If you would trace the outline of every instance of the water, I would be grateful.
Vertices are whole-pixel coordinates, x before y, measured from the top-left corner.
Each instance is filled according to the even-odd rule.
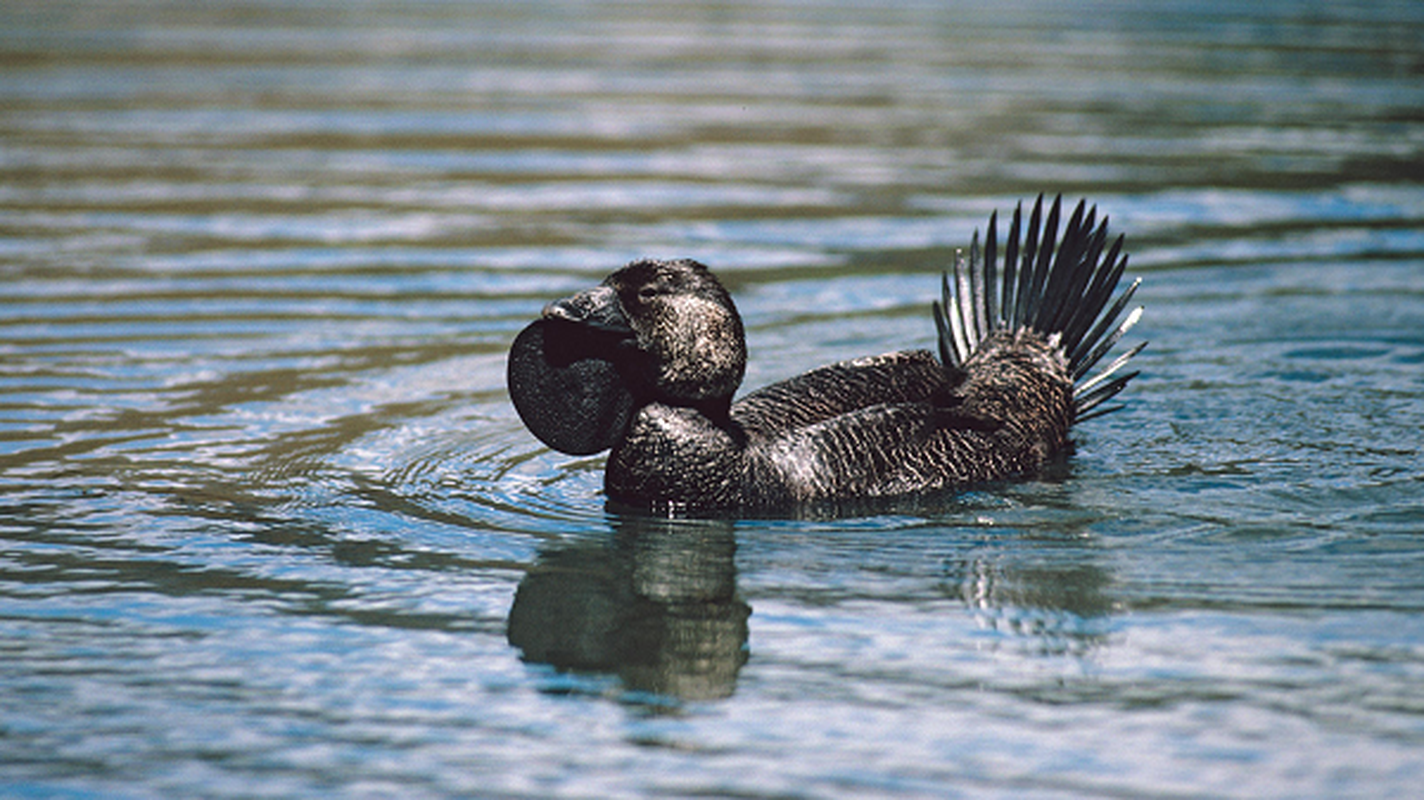
[[[0,8],[0,795],[23,797],[1193,797],[1412,796],[1424,776],[1424,454],[1424,8],[1415,3],[918,4],[760,3],[97,3],[58,1]],[[503,391],[503,351],[546,300],[591,284],[635,255],[697,256],[724,275],[749,325],[751,387],[841,358],[932,344],[936,273],[992,211],[1042,191],[1091,196],[1128,236],[1150,343],[1123,412],[1083,425],[1073,459],[1049,475],[843,520],[654,520],[604,509],[600,459],[552,455],[522,429]]]

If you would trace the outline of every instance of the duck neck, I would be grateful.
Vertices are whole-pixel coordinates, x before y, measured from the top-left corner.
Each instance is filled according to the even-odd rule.
[[[733,421],[730,414],[730,410],[732,401],[730,395],[708,398],[690,403],[688,407],[695,409],[716,426],[730,435],[739,446],[744,445],[746,440],[745,433],[740,425]]]

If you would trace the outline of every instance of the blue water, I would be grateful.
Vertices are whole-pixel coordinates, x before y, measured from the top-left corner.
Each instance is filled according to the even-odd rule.
[[[99,3],[62,1],[0,7],[0,795],[22,797],[1413,797],[1424,776],[1424,121],[1424,8],[1414,3],[1135,4],[737,3]],[[1044,475],[833,520],[654,520],[605,509],[601,459],[552,454],[522,428],[504,390],[504,351],[540,307],[641,255],[698,257],[724,277],[748,325],[748,389],[839,359],[931,344],[938,273],[991,213],[1043,191],[1090,197],[1126,236],[1146,313],[1134,336],[1151,340],[1122,411],[1080,426],[1074,456]]]

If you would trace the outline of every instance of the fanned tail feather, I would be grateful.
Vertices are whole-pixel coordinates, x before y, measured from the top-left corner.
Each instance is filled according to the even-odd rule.
[[[993,333],[1027,329],[1058,340],[1073,379],[1076,420],[1083,421],[1120,409],[1121,405],[1106,406],[1139,372],[1119,373],[1147,343],[1135,345],[1093,376],[1083,379],[1140,319],[1142,307],[1126,311],[1141,279],[1135,280],[1113,299],[1128,260],[1121,235],[1108,242],[1108,219],[1081,200],[1063,225],[1060,238],[1061,196],[1055,198],[1045,217],[1041,194],[1024,222],[1021,202],[1015,209],[1003,246],[1003,262],[1000,270],[997,211],[991,216],[983,249],[976,230],[967,260],[958,254],[953,265],[953,280],[946,274],[942,280],[942,299],[933,305],[941,361],[951,371],[960,372],[983,340]]]

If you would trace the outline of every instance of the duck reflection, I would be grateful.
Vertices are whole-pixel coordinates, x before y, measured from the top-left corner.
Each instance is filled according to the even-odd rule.
[[[525,661],[549,664],[561,670],[613,673],[619,676],[627,688],[688,700],[717,699],[733,694],[737,674],[746,660],[750,607],[736,597],[733,526],[727,521],[659,519],[629,516],[616,519],[613,536],[567,542],[544,551],[518,588],[508,619],[508,641],[522,651]]]
[[[1117,607],[1110,590],[1113,581],[1109,572],[1097,563],[1084,559],[1081,551],[1074,553],[994,548],[994,552],[981,552],[947,564],[948,590],[959,597],[973,613],[982,627],[1023,638],[1033,650],[1045,655],[1086,655],[1106,644],[1111,618]]]

